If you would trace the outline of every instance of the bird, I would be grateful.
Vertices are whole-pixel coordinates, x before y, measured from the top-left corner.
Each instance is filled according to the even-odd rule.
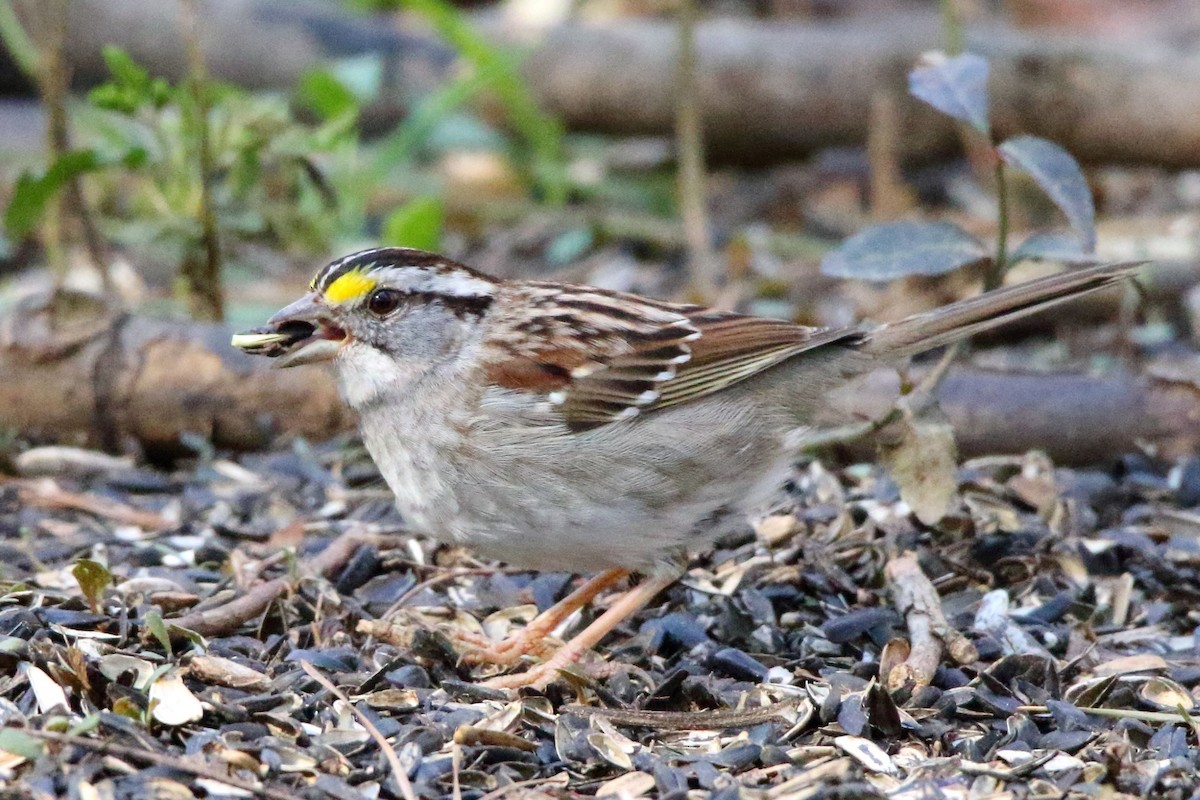
[[[593,576],[506,641],[482,647],[476,658],[515,668],[569,615],[635,572],[645,577],[554,654],[524,671],[494,677],[491,686],[542,688],[682,574],[687,556],[746,526],[782,486],[797,454],[797,433],[805,431],[830,392],[859,375],[1116,284],[1129,277],[1137,264],[1106,264],[1061,273],[985,293],[888,324],[822,328],[570,283],[496,278],[435,253],[386,246],[354,253],[320,268],[304,296],[274,314],[263,327],[233,336],[232,346],[288,367],[332,360],[343,400],[357,413],[362,440],[395,498],[396,507],[412,530],[518,567]]]

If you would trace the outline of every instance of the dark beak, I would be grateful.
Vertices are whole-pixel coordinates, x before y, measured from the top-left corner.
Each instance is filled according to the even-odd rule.
[[[282,309],[271,317],[267,326],[233,336],[231,344],[245,352],[277,359],[273,366],[282,368],[331,360],[336,355],[346,338],[346,333],[329,321],[329,308],[318,293],[312,292]]]

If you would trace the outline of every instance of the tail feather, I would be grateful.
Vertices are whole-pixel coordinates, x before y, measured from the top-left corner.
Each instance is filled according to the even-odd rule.
[[[881,326],[868,334],[861,346],[862,350],[885,359],[898,359],[930,350],[1039,312],[1087,294],[1107,288],[1128,279],[1145,262],[1126,262],[1101,265],[1063,273],[988,292],[935,310]]]

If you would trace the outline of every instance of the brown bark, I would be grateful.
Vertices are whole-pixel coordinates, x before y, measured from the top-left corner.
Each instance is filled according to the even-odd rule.
[[[928,157],[959,145],[951,123],[906,94],[906,75],[919,53],[942,46],[939,22],[935,14],[881,15],[823,24],[710,18],[697,28],[697,66],[706,148],[718,159],[759,162],[801,156],[821,147],[866,142],[872,98],[883,88],[897,97],[898,134],[908,156]],[[1049,136],[1084,161],[1137,162],[1179,167],[1200,166],[1200,57],[1181,34],[1174,41],[1060,37],[994,23],[970,26],[966,46],[991,60],[992,119],[1001,135],[1023,132]],[[365,120],[389,126],[412,100],[449,75],[454,54],[426,32],[401,30],[392,19],[356,18],[325,6],[298,7],[269,0],[210,0],[205,5],[205,56],[214,77],[249,86],[291,90],[302,73],[332,57],[373,51],[385,57],[389,82],[377,106],[367,110]],[[672,21],[638,19],[603,25],[571,24],[552,30],[533,45],[523,69],[541,105],[575,129],[670,136],[674,125],[677,31]],[[120,44],[157,74],[177,77],[186,73],[178,4],[119,0],[78,0],[72,3],[68,50],[75,75],[87,83],[106,76],[99,50],[104,43]],[[484,25],[484,32],[496,42],[518,38],[496,25]]]
[[[880,676],[889,691],[905,687],[912,689],[929,685],[942,661],[943,648],[957,664],[970,664],[978,659],[978,653],[973,645],[946,621],[937,590],[921,569],[915,552],[907,551],[889,560],[886,569],[887,582],[897,610],[904,616],[909,633],[909,651],[904,661]]]
[[[156,320],[110,312],[78,295],[65,300],[78,306],[53,312],[40,303],[23,303],[0,323],[0,414],[4,427],[36,441],[60,441],[118,450],[133,442],[152,454],[171,455],[183,451],[179,438],[188,432],[208,439],[218,447],[239,450],[261,448],[283,435],[323,438],[353,427],[353,419],[339,399],[332,377],[318,366],[272,371],[269,361],[248,356],[229,346],[230,329],[221,325]]]
[[[882,87],[890,87],[898,99],[899,137],[908,156],[928,156],[957,146],[956,135],[947,119],[906,94],[906,77],[919,53],[941,46],[938,19],[931,14],[820,24],[711,20],[698,29],[698,71],[707,145],[713,154],[742,161],[794,157],[828,145],[866,142],[872,98]],[[990,59],[993,122],[1001,136],[1019,132],[1048,136],[1085,161],[1147,163],[1191,167],[1200,161],[1200,118],[1190,111],[1200,103],[1200,56],[1164,43],[1057,37],[994,25],[974,26],[967,31],[967,49]],[[525,64],[525,74],[545,106],[577,128],[625,134],[665,134],[671,130],[671,71],[675,48],[671,23],[640,20],[602,26],[571,25],[551,31]]]
[[[934,395],[954,428],[961,459],[994,454],[1018,454],[1033,450],[1045,451],[1056,464],[1071,466],[1103,465],[1148,444],[1168,459],[1200,450],[1200,354],[1152,364],[1141,374],[1120,370],[1104,375],[992,371],[968,366],[952,367],[938,385]],[[843,406],[822,420],[826,425],[844,424],[849,412],[861,419],[874,419],[885,411],[898,390],[895,375],[882,370],[839,394]],[[844,447],[846,459],[874,459],[874,440],[862,437]],[[911,377],[920,380],[919,369]]]

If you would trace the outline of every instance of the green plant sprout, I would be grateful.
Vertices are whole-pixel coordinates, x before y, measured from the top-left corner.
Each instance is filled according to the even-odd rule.
[[[167,262],[183,265],[196,258],[205,259],[204,187],[199,164],[202,141],[207,139],[210,165],[206,172],[215,226],[228,245],[256,241],[287,252],[327,252],[345,229],[346,220],[338,211],[339,192],[325,177],[331,163],[355,161],[358,147],[354,114],[343,114],[310,126],[296,120],[285,97],[250,93],[218,81],[170,83],[153,77],[120,48],[106,47],[103,53],[110,76],[71,109],[81,146],[64,153],[42,172],[25,172],[18,181],[4,216],[6,232],[15,240],[28,235],[38,226],[50,203],[73,176],[93,172],[99,202],[98,223],[105,236],[121,245],[150,250]]]
[[[1063,147],[1038,136],[1016,135],[998,144],[988,116],[987,61],[969,52],[950,57],[938,52],[927,54],[909,76],[910,93],[938,110],[967,125],[987,141],[993,158],[997,198],[997,237],[993,250],[955,224],[938,221],[901,221],[867,227],[841,244],[822,259],[822,271],[832,276],[884,281],[909,275],[939,275],[973,264],[985,265],[985,289],[999,286],[1011,265],[1022,260],[1052,259],[1074,264],[1096,263],[1095,209],[1090,188],[1078,163]],[[1009,244],[1009,167],[1024,170],[1063,213],[1072,232],[1036,232],[1014,250]]]

